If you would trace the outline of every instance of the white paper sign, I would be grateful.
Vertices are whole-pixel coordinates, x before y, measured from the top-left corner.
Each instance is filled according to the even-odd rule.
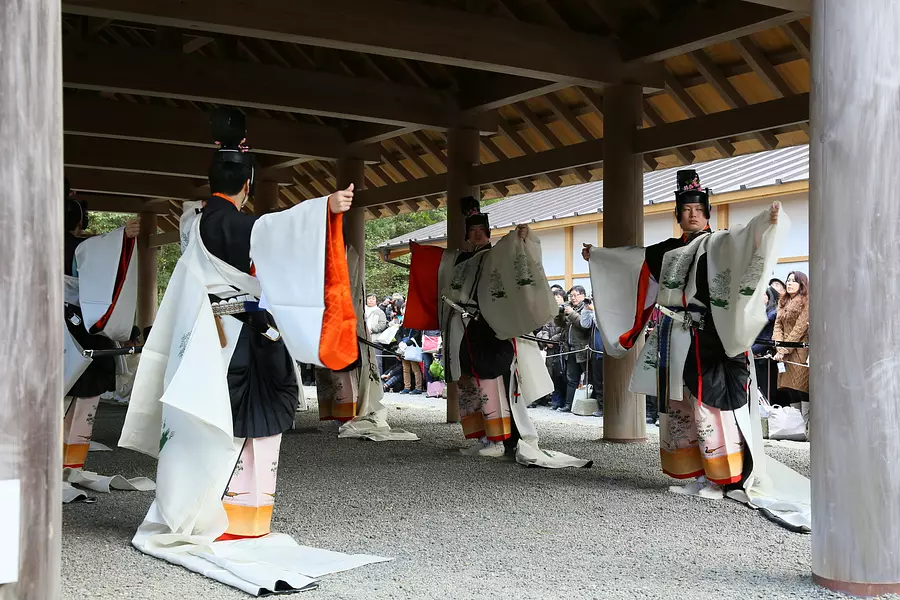
[[[20,500],[20,479],[0,481],[0,530],[0,579],[0,584],[16,582],[18,578],[19,558]]]

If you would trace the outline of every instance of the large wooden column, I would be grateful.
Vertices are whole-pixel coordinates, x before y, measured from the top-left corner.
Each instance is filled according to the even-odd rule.
[[[63,203],[61,55],[60,3],[56,0],[32,0],[24,2],[6,2],[0,12],[0,80],[4,90],[0,97],[0,129],[3,133],[4,150],[0,153],[0,179],[3,183],[0,275],[7,309],[0,313],[0,447],[0,541],[8,552],[17,542],[19,559],[12,566],[15,582],[0,583],[0,600],[52,600],[59,599],[61,514],[63,330]],[[17,510],[10,508],[18,497]]]
[[[140,216],[140,231],[137,244],[138,248],[138,326],[143,334],[145,328],[153,325],[158,307],[158,248],[150,247],[151,236],[157,233],[157,215],[143,212]]]
[[[617,85],[607,87],[603,97],[604,121],[603,186],[604,190],[603,227],[604,248],[643,245],[643,169],[641,155],[634,152],[635,135],[642,122],[642,88],[634,85]],[[633,442],[646,440],[645,403],[643,396],[630,392],[628,387],[637,357],[637,348],[622,359],[604,358],[604,440],[619,442]]]
[[[346,245],[355,249],[360,261],[359,268],[365,282],[365,208],[351,208],[344,216],[343,232]],[[363,191],[365,184],[365,163],[359,159],[346,158],[338,160],[338,177],[337,181],[339,189],[344,189],[353,183],[355,192]]]
[[[869,0],[859,3],[814,1],[811,115],[810,274],[811,401],[812,567],[815,581],[825,587],[857,595],[900,593],[900,361],[898,353],[900,313],[895,305],[900,292],[900,247],[897,230],[900,219],[900,169],[900,47],[895,39],[900,26],[900,4],[893,0]]]
[[[479,161],[480,147],[479,134],[478,130],[458,128],[448,131],[448,162],[447,185],[447,249],[460,249],[464,243],[465,226],[460,207],[460,199],[468,195],[480,200],[480,190],[478,186],[473,186],[469,183],[472,169]],[[458,387],[454,382],[447,386],[447,423],[460,422]]]

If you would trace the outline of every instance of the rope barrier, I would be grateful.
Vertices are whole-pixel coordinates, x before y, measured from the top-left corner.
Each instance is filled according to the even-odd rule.
[[[554,354],[550,354],[546,355],[546,358],[549,358],[561,356],[565,356],[578,353],[587,351],[588,352],[599,355],[603,355],[605,354],[601,351],[596,350],[587,345],[585,348],[576,350]]]

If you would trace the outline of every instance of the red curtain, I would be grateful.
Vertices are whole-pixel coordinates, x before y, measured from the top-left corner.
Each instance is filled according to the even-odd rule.
[[[439,329],[439,323],[438,272],[444,249],[436,246],[424,246],[412,242],[410,246],[412,255],[404,326],[411,329],[422,330],[432,330]]]

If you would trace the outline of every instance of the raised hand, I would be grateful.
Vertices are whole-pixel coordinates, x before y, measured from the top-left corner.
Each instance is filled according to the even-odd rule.
[[[132,219],[127,222],[125,226],[125,234],[127,238],[134,238],[138,236],[140,232],[140,223],[138,219]]]
[[[351,183],[346,189],[337,191],[328,198],[329,207],[332,213],[336,214],[343,213],[349,210],[352,205],[354,185]]]
[[[776,201],[771,204],[770,210],[770,224],[777,224],[779,215],[780,207],[780,202]]]
[[[583,243],[582,256],[585,261],[589,261],[590,257],[591,250],[593,246],[591,245],[593,244]]]

